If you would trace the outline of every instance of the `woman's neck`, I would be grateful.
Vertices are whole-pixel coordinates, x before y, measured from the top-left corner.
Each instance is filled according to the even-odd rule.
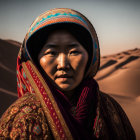
[[[70,101],[71,99],[75,93],[75,91],[71,90],[73,91],[63,91],[64,94]]]
[[[67,97],[67,98],[71,104],[75,106],[77,104],[78,98],[78,92],[75,88],[75,90],[69,91],[64,92],[63,90],[64,95]]]

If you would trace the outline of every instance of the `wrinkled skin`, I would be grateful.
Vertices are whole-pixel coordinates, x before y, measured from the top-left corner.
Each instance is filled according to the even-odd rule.
[[[88,60],[88,54],[84,47],[76,40],[74,36],[69,33],[68,31],[64,30],[57,30],[55,31],[54,31],[49,35],[47,40],[40,53],[39,52],[38,60],[41,66],[46,73],[52,81],[52,83],[56,85],[60,90],[65,92],[74,90],[80,83],[82,80],[84,76],[85,70]]]

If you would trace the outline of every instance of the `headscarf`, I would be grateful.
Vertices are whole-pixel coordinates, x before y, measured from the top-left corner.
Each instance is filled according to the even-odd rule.
[[[87,110],[93,109],[93,107],[96,101],[93,102],[92,98],[94,99],[98,90],[98,86],[96,82],[92,77],[94,77],[99,69],[100,61],[99,43],[98,40],[97,35],[94,28],[90,22],[85,16],[78,12],[74,10],[65,8],[57,8],[48,11],[44,13],[37,17],[30,27],[26,35],[23,43],[19,52],[17,60],[17,88],[19,97],[23,96],[26,92],[35,93],[38,98],[39,98],[47,118],[54,137],[54,138],[59,139],[79,139],[83,138],[90,139],[94,137],[89,135],[89,132],[86,132],[84,128],[81,128],[81,126],[84,126],[86,121],[88,117],[94,114],[89,114]],[[68,110],[70,110],[71,106],[64,94],[51,85],[49,81],[43,77],[42,73],[38,66],[37,61],[36,63],[37,54],[40,50],[46,38],[45,38],[52,30],[60,27],[68,29],[69,28],[74,30],[74,35],[84,47],[87,51],[90,57],[83,81],[80,86],[79,91],[77,104],[76,115],[77,116],[73,117]],[[79,37],[84,38],[84,41],[82,41]],[[92,129],[93,126],[89,126]],[[93,125],[93,120],[91,124]]]
[[[47,36],[47,32],[51,31],[51,28],[56,28],[53,26],[59,26],[59,25],[63,27],[64,25],[63,24],[69,28],[78,32],[79,32],[79,35],[76,36],[78,36],[86,38],[84,41],[87,39],[89,42],[90,38],[92,39],[92,43],[91,46],[88,46],[88,48],[85,47],[86,50],[90,50],[88,52],[92,57],[89,68],[87,71],[86,76],[95,76],[99,68],[100,63],[100,59],[99,44],[97,35],[95,30],[91,23],[85,16],[80,13],[76,11],[71,9],[61,8],[56,8],[58,9],[53,9],[46,12],[37,17],[30,27],[25,37],[25,41],[24,45],[26,54],[29,59],[33,59],[32,58],[30,50],[35,50],[37,48],[32,48],[36,46],[32,46],[28,45],[31,42],[36,42],[34,41],[38,40],[38,42],[42,42],[45,43],[41,40],[43,40],[44,35],[42,32],[43,29]],[[44,30],[46,29],[47,31]],[[81,32],[80,30],[81,28]],[[92,53],[91,51],[92,49]]]

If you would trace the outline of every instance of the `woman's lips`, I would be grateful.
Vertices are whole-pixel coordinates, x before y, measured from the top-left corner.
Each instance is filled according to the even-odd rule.
[[[73,77],[67,74],[63,74],[65,75],[60,75],[56,76],[56,79],[64,81],[72,78]]]

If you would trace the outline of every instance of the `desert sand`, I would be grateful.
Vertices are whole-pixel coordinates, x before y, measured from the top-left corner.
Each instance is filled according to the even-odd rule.
[[[140,140],[140,113],[139,109],[140,105],[140,49],[136,48],[132,50],[129,50],[115,54],[105,56],[101,56],[101,62],[100,69],[95,78],[97,81],[99,85],[101,91],[106,93],[108,94],[118,101],[126,113],[129,118],[134,129],[135,129],[137,140]],[[16,84],[16,59],[21,43],[11,40],[4,40],[0,39],[0,117],[6,109],[17,99]]]

